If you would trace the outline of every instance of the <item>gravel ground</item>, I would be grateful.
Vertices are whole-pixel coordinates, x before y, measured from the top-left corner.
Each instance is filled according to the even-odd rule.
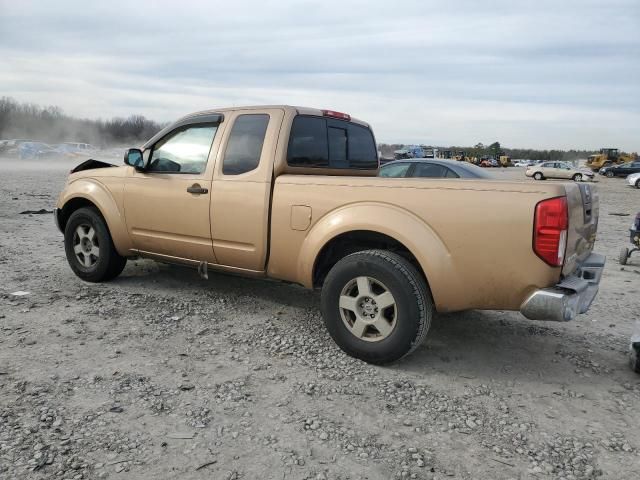
[[[627,348],[639,306],[640,254],[622,269],[616,260],[619,248],[627,243],[630,220],[640,208],[640,192],[626,187],[622,179],[600,179],[601,217],[597,251],[607,255],[608,262],[598,298],[588,314],[569,324],[532,322],[513,312],[469,312],[438,316],[424,345],[408,358],[389,367],[373,367],[343,355],[324,330],[319,312],[319,295],[295,286],[210,273],[209,281],[200,280],[195,271],[144,260],[130,261],[122,276],[108,284],[85,284],[73,275],[64,257],[63,242],[49,214],[20,214],[24,211],[51,210],[70,165],[55,162],[39,165],[0,161],[0,409],[0,478],[71,479],[107,478],[254,479],[418,479],[635,478],[640,460],[640,378],[627,367]],[[524,178],[521,168],[500,171],[500,175]]]

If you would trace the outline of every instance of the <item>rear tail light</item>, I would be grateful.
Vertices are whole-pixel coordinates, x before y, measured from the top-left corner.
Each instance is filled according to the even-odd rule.
[[[350,115],[345,113],[329,110],[322,110],[322,112],[323,116],[341,119],[343,120],[350,121],[351,119]]]
[[[566,197],[558,197],[539,202],[536,206],[534,222],[534,233],[533,244],[534,252],[543,260],[551,266],[562,266],[563,264],[566,247],[568,224],[568,210]]]

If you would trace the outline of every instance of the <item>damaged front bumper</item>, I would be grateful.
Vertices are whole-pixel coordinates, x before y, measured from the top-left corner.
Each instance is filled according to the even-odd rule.
[[[598,254],[592,253],[571,276],[566,277],[554,287],[537,290],[530,295],[522,305],[520,311],[526,317],[533,320],[571,321],[579,314],[585,313],[589,308],[597,293],[605,262],[605,256]]]

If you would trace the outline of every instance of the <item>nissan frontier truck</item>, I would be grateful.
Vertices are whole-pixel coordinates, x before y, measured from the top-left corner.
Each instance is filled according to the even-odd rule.
[[[163,129],[140,148],[126,151],[123,167],[90,160],[72,170],[53,214],[65,241],[66,256],[73,272],[88,283],[112,280],[122,272],[129,257],[146,257],[162,262],[193,266],[204,275],[210,270],[283,280],[321,291],[321,309],[326,328],[337,344],[348,354],[371,363],[391,363],[416,349],[426,336],[435,312],[453,312],[471,309],[520,311],[528,319],[568,321],[587,311],[597,293],[605,258],[593,252],[598,220],[598,192],[594,186],[582,183],[521,182],[448,178],[377,178],[379,162],[374,134],[368,124],[341,112],[288,106],[263,106],[219,109],[191,114]]]

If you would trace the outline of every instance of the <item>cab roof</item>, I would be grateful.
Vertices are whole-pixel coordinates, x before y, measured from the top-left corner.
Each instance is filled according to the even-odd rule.
[[[196,116],[235,111],[273,109],[282,109],[291,113],[301,115],[305,115],[324,116],[324,111],[330,111],[332,110],[307,107],[284,105],[256,105],[254,106],[243,106],[231,107],[217,108],[195,112],[184,117],[183,119],[195,117]],[[367,127],[371,126],[367,123],[350,115],[350,122],[359,124]]]

